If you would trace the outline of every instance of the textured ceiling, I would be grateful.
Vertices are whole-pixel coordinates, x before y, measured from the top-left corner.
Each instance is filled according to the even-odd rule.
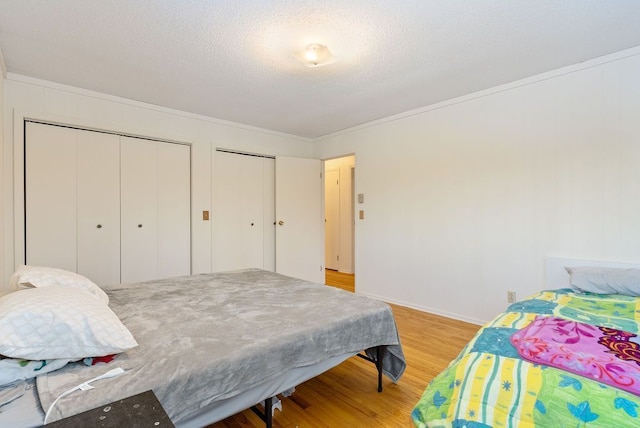
[[[640,1],[634,0],[376,0],[269,0],[259,1],[237,0],[0,0],[0,44],[8,72],[34,77],[199,114],[309,138],[314,138],[353,126],[607,54],[640,45]],[[292,54],[310,43],[327,44],[340,61],[324,67],[306,68]]]

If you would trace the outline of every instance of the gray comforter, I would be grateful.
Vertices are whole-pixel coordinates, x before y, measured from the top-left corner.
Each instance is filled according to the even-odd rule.
[[[95,389],[75,392],[59,401],[50,417],[51,422],[132,395],[152,389],[173,421],[177,421],[212,402],[233,396],[262,383],[276,378],[289,369],[313,364],[330,357],[363,350],[381,344],[388,345],[384,357],[384,373],[395,381],[403,374],[405,363],[393,315],[389,306],[381,302],[333,288],[256,269],[242,271],[199,275],[117,286],[106,290],[110,298],[110,306],[128,328],[139,343],[138,347],[120,355],[110,364],[90,367],[77,363],[37,378],[37,386],[42,407],[46,410],[60,394],[115,367],[121,367],[127,371],[118,377],[94,382]]]

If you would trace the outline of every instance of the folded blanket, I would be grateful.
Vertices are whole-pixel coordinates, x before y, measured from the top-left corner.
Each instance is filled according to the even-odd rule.
[[[76,360],[64,359],[40,360],[37,361],[20,359],[4,358],[0,360],[0,385],[6,385],[19,380],[25,380],[33,378],[41,374],[47,373],[62,368],[68,363]]]
[[[537,316],[535,320],[526,327],[514,333],[510,338],[511,342],[521,356],[531,362],[555,367],[567,371],[640,395],[640,342],[636,334],[606,327],[592,325],[550,316]]]

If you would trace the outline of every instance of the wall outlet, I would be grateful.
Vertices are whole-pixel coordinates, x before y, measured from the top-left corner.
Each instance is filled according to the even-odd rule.
[[[516,292],[514,291],[507,291],[507,303],[515,303],[516,301]]]

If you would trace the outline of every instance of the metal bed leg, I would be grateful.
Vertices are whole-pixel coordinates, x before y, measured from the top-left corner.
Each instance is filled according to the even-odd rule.
[[[357,354],[357,356],[370,362],[374,363],[378,372],[378,392],[382,392],[383,388],[382,387],[382,375],[384,352],[385,345],[380,345],[375,347],[376,353],[376,357],[372,358],[367,355],[362,353]]]
[[[255,406],[251,406],[251,410],[262,419],[265,423],[267,428],[272,428],[273,420],[273,397],[268,397],[270,398],[265,399],[264,412],[262,412]]]
[[[383,345],[381,345],[376,348],[377,359],[376,357],[376,366],[378,373],[378,389],[377,389],[379,393],[383,391],[382,384],[382,379],[383,357]]]
[[[266,428],[272,428],[273,412],[273,407],[272,409],[273,401],[273,397],[270,397],[265,400],[265,418]]]

